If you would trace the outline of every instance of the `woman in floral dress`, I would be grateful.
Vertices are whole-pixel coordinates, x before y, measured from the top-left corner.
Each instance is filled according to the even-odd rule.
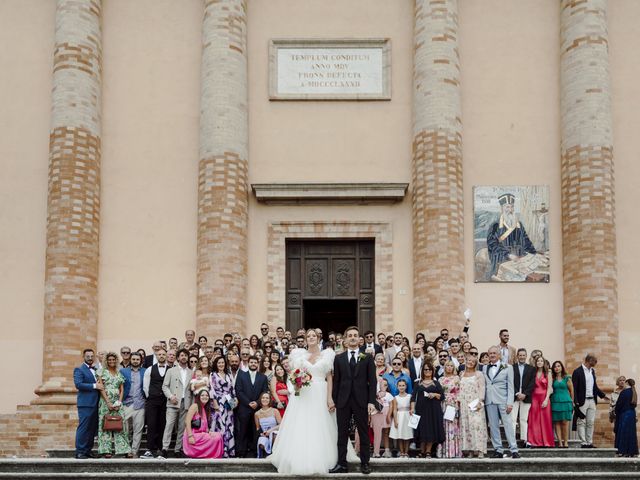
[[[224,452],[223,456],[227,458],[235,456],[234,423],[234,417],[233,408],[237,405],[237,401],[232,379],[229,373],[227,361],[225,357],[219,357],[214,360],[212,372],[210,378],[210,396],[213,407],[214,401],[218,404],[218,409],[212,409],[212,429],[222,434],[224,442]]]
[[[444,375],[439,381],[444,391],[445,397],[443,404],[443,410],[450,406],[455,409],[456,414],[453,420],[444,420],[445,440],[438,448],[438,456],[442,458],[458,458],[462,456],[460,447],[459,420],[460,403],[458,398],[460,389],[460,378],[456,373],[456,369],[454,363],[449,359],[444,366],[445,371]]]
[[[115,443],[115,454],[131,457],[131,449],[128,440],[125,421],[123,424],[123,430],[119,431],[104,431],[103,427],[105,414],[119,415],[124,419],[124,407],[122,403],[125,380],[123,376],[117,369],[117,355],[113,352],[106,353],[106,367],[103,368],[98,375],[98,381],[102,382],[104,388],[101,392],[98,412],[99,416],[98,431],[98,452],[106,458],[111,458],[113,452]]]
[[[479,372],[476,371],[477,363],[477,357],[470,355],[467,358],[465,369],[462,373],[460,381],[460,389],[458,397],[460,406],[460,427],[461,447],[462,451],[469,455],[473,454],[482,459],[486,453],[487,443],[487,429],[484,406],[485,386],[484,376]],[[469,405],[475,403],[476,408],[472,410]]]

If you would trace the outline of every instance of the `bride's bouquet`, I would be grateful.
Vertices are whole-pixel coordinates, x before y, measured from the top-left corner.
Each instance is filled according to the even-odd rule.
[[[302,367],[303,368],[298,368],[292,371],[290,375],[290,380],[294,387],[294,396],[300,396],[300,391],[304,386],[309,386],[312,378],[312,376],[306,368]]]

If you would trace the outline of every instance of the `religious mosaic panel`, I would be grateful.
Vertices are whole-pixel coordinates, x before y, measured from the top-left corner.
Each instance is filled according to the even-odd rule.
[[[519,282],[542,283],[549,282],[549,234],[548,230],[549,192],[548,186],[474,186],[474,262],[476,282]]]

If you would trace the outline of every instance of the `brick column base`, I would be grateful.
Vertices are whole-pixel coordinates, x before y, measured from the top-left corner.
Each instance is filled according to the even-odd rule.
[[[77,410],[75,406],[49,405],[19,405],[16,414],[6,414],[0,415],[0,457],[36,457],[46,455],[46,450],[57,449],[75,449],[75,432],[77,425]]]

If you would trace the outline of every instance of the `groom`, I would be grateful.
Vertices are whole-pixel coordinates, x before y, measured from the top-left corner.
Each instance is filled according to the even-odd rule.
[[[359,332],[357,327],[353,326],[345,331],[343,339],[345,351],[335,356],[332,398],[337,410],[338,440],[338,463],[328,473],[347,473],[348,469],[346,457],[350,417],[353,415],[360,439],[360,449],[361,471],[364,475],[370,473],[369,461],[370,453],[370,444],[368,432],[368,414],[376,414],[374,404],[377,384],[374,361],[371,355],[359,352]]]

